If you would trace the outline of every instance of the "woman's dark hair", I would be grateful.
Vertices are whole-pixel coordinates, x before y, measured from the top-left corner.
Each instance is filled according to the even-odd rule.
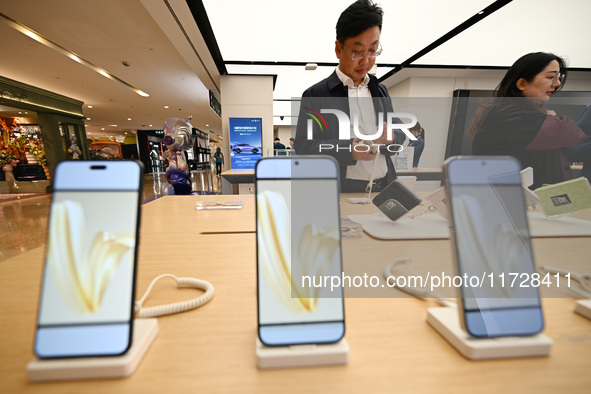
[[[565,61],[561,58],[551,53],[539,52],[527,54],[518,59],[509,69],[500,83],[495,90],[495,97],[523,97],[522,91],[517,88],[516,84],[519,79],[523,78],[530,83],[535,76],[542,72],[547,65],[555,59],[559,64],[560,73],[564,74],[564,79],[559,87],[554,91],[559,91],[566,81],[567,71]]]
[[[424,139],[424,135],[425,131],[424,130],[418,121],[415,125],[415,126],[409,128],[410,131],[418,131],[419,133],[418,137],[420,137]]]
[[[369,28],[376,26],[378,26],[381,32],[382,27],[383,11],[381,8],[370,0],[358,0],[341,13],[336,25],[336,38],[343,46],[346,39],[357,36]]]
[[[559,65],[559,73],[564,74],[564,78],[555,92],[559,91],[565,84],[567,77],[567,70],[565,60],[551,53],[539,52],[527,54],[518,59],[508,70],[500,83],[494,91],[495,101],[490,105],[480,107],[477,112],[467,134],[473,136],[481,129],[481,125],[487,111],[491,108],[500,103],[499,98],[512,97],[523,97],[523,93],[517,86],[517,82],[522,78],[529,82],[533,80],[535,76],[542,72],[547,65],[555,59]],[[541,108],[535,108],[541,110]]]

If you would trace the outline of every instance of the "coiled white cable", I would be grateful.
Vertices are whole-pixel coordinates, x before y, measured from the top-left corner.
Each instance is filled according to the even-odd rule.
[[[161,316],[179,313],[194,309],[199,307],[210,301],[214,295],[214,289],[213,285],[206,281],[198,279],[185,277],[178,278],[171,274],[164,274],[155,278],[151,283],[141,299],[135,302],[135,309],[138,318],[145,318]],[[160,279],[166,277],[174,279],[177,283],[178,287],[191,287],[204,290],[206,292],[195,299],[146,308],[142,308],[143,304],[150,292],[154,284]]]
[[[455,301],[443,297],[440,293],[423,288],[408,286],[396,286],[395,288],[421,299],[434,298],[436,302],[442,306],[456,307]],[[393,269],[397,266],[403,264],[409,272],[416,276],[418,276],[414,270],[410,266],[411,258],[407,257],[399,258],[392,261],[385,266],[383,274],[386,280],[394,276]]]

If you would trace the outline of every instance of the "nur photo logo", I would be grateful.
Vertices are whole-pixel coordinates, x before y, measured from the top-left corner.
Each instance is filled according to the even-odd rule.
[[[351,140],[351,131],[355,137],[362,141],[360,144],[346,147],[349,151],[354,150],[358,152],[369,152],[369,145],[385,145],[390,152],[394,153],[402,151],[403,147],[398,144],[371,144],[371,142],[379,138],[383,135],[385,123],[387,139],[391,141],[394,140],[394,130],[400,130],[411,140],[417,139],[408,129],[416,125],[417,119],[415,115],[409,113],[383,112],[377,112],[377,123],[374,134],[365,134],[360,131],[359,122],[359,114],[354,112],[352,125],[348,115],[343,111],[335,109],[320,109],[320,112],[308,107],[304,107],[306,115],[311,117],[307,119],[307,140],[313,140],[314,128],[314,121],[318,126],[321,133],[328,132],[328,124],[322,114],[331,114],[337,117],[338,131],[338,140]],[[335,149],[335,144],[323,143],[319,145],[319,152]],[[337,150],[346,149],[342,146],[336,146]],[[408,119],[409,121],[405,122],[401,119]]]

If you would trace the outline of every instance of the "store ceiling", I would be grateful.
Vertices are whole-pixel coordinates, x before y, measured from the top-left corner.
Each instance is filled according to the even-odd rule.
[[[38,32],[46,38],[105,70],[131,85],[148,93],[150,97],[144,97],[22,34],[1,22],[2,54],[0,58],[0,75],[83,101],[88,133],[123,133],[128,130],[161,128],[168,117],[192,117],[192,126],[221,135],[221,120],[209,107],[209,89],[219,97],[219,71],[201,33],[185,0],[110,0],[92,1],[66,0],[1,0],[0,12]],[[397,1],[379,1],[385,12],[382,39],[384,51],[378,60],[377,74],[389,86],[414,75],[423,75],[425,68],[446,66],[430,72],[436,75],[457,75],[457,69],[507,67],[523,54],[534,51],[549,51],[568,58],[570,67],[591,71],[591,52],[587,50],[591,27],[586,19],[591,13],[591,2],[584,0],[514,0],[510,2],[489,0],[427,0]],[[338,60],[334,54],[334,26],[340,13],[353,0],[333,0],[325,2],[314,0],[202,0],[227,73],[278,75],[274,95],[276,102],[275,116],[289,115],[289,107],[279,100],[299,96],[306,87],[330,74]],[[495,4],[501,8],[464,30],[456,28]],[[303,65],[310,62],[322,65],[314,71],[305,71]],[[440,39],[455,28],[458,33],[446,41]],[[444,41],[432,48],[428,46],[439,40]],[[494,70],[490,74],[497,78],[500,71]],[[200,0],[188,0],[193,6]]]
[[[520,0],[506,1],[484,0],[429,0],[395,1],[377,1],[385,11],[381,38],[383,53],[377,60],[376,75],[389,87],[412,75],[423,75],[426,68],[432,76],[446,76],[458,76],[457,69],[463,70],[465,76],[475,76],[481,78],[499,78],[499,68],[507,68],[518,58],[529,52],[540,51],[553,52],[567,59],[571,68],[591,70],[591,51],[587,50],[591,27],[587,19],[591,12],[591,3],[587,0],[565,0],[557,3],[553,0]],[[257,74],[278,74],[274,98],[287,99],[298,96],[308,87],[330,74],[338,61],[334,51],[336,22],[340,14],[353,0],[334,0],[327,2],[312,0],[287,1],[261,0],[247,2],[231,1],[203,0],[221,53],[229,73]],[[296,62],[326,64],[315,71],[306,71]],[[467,68],[494,70],[487,73],[475,73]]]
[[[141,129],[160,129],[169,117],[192,117],[191,124],[201,130],[209,130],[216,134],[221,134],[221,119],[209,107],[208,87],[200,79],[201,65],[189,65],[140,0],[112,0],[90,1],[64,0],[41,1],[33,0],[1,0],[0,12],[34,30],[46,38],[105,70],[126,82],[148,93],[150,97],[142,97],[124,86],[111,80],[26,36],[0,21],[0,32],[2,52],[0,59],[0,75],[84,102],[83,114],[91,120],[85,120],[88,133],[122,134],[126,131]],[[174,18],[162,1],[147,0],[146,3],[156,3],[156,11],[166,23]],[[170,30],[179,29],[177,25],[170,23]]]
[[[32,111],[29,111],[17,108],[0,105],[0,117],[5,118],[13,118],[17,119],[20,124],[38,124],[38,118],[36,113]]]

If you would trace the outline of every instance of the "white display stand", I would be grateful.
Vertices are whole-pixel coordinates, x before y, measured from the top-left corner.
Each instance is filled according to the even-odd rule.
[[[457,350],[461,354],[468,359],[475,360],[506,358],[531,357],[536,356],[549,356],[553,341],[542,333],[534,336],[522,337],[480,338],[475,338],[471,336],[463,330],[460,324],[458,312],[456,308],[448,307],[428,308],[427,322]]]
[[[435,214],[427,214],[413,218],[406,216],[396,221],[392,221],[380,212],[372,214],[358,215],[348,215],[348,219],[361,224],[365,232],[375,238],[388,240],[409,239],[445,239],[449,238],[449,229],[448,222],[439,215]]]
[[[365,232],[375,238],[388,240],[411,239],[449,239],[449,223],[439,215],[428,213],[413,218],[406,216],[394,222],[381,213],[377,212],[373,214],[355,215],[348,215],[348,219],[361,224]],[[538,212],[532,212],[527,215],[529,223],[531,237],[568,237],[591,236],[591,221],[569,217],[549,218]]]
[[[30,362],[27,366],[28,379],[33,382],[106,378],[120,378],[129,376],[134,372],[158,333],[158,321],[154,318],[143,318],[134,320],[133,345],[124,355],[115,357],[100,357],[78,358],[44,360],[36,359]]]
[[[528,220],[530,228],[531,237],[568,237],[591,236],[591,221],[582,219],[574,218],[567,216],[563,216],[551,218],[546,216],[541,212],[528,212]]]
[[[591,299],[587,299],[585,300],[577,300],[575,308],[575,312],[589,319],[591,319]]]
[[[332,344],[281,346],[279,347],[270,347],[263,345],[261,341],[257,337],[256,345],[257,366],[262,369],[278,368],[312,366],[343,364],[348,362],[349,347],[347,342],[344,338],[339,342]]]

